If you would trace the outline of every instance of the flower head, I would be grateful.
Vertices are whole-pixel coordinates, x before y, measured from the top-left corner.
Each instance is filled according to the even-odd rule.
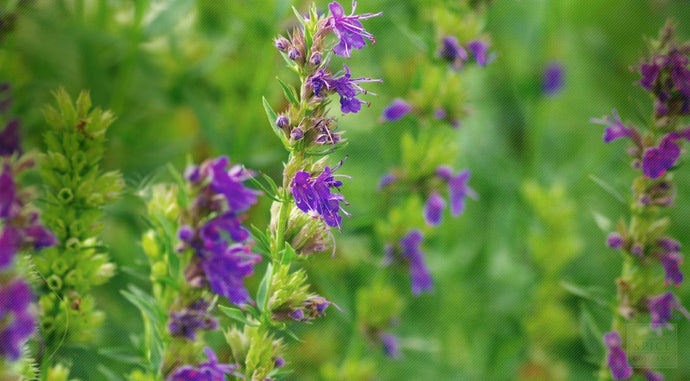
[[[343,7],[337,2],[333,2],[328,5],[331,15],[327,20],[327,24],[338,38],[339,42],[333,48],[334,53],[340,56],[349,58],[353,48],[357,49],[361,49],[366,45],[365,38],[369,40],[374,44],[375,40],[373,35],[365,30],[359,20],[367,19],[381,15],[381,12],[374,14],[369,13],[358,15],[354,14],[357,4],[355,0],[352,3],[352,10],[350,15],[345,15]]]
[[[292,181],[292,192],[297,207],[305,213],[310,213],[317,217],[321,218],[328,226],[340,228],[342,220],[341,210],[344,214],[350,216],[341,208],[340,203],[346,203],[344,197],[340,194],[331,192],[333,188],[338,190],[343,183],[335,178],[334,172],[342,166],[342,161],[338,166],[333,169],[327,166],[320,175],[314,178],[307,172],[303,171],[298,171]]]
[[[250,178],[251,174],[247,171],[243,169],[241,165],[235,165],[229,168],[229,160],[226,156],[222,156],[216,159],[206,161],[200,168],[201,177],[210,179],[209,187],[216,193],[224,196],[231,212],[243,212],[257,202],[257,195],[261,194],[255,190],[245,187],[243,182]]]
[[[440,196],[438,192],[433,192],[428,198],[425,204],[424,211],[424,216],[427,224],[433,226],[437,226],[441,223],[442,219],[442,213],[446,205],[445,200]]]
[[[678,300],[672,292],[668,292],[648,299],[648,305],[651,317],[651,329],[656,331],[661,335],[661,328],[666,328],[670,327],[669,322],[672,317],[672,313],[673,309],[676,309],[683,313],[686,317],[690,319],[690,313],[679,304]]]
[[[380,339],[382,344],[385,355],[390,358],[397,359],[402,357],[400,350],[397,336],[389,333],[384,333],[380,335]]]
[[[542,85],[542,90],[544,94],[549,95],[553,95],[557,93],[562,89],[564,81],[564,69],[562,65],[556,62],[554,62],[547,66],[543,72]]]
[[[29,313],[28,308],[33,298],[33,295],[28,285],[22,280],[15,279],[5,284],[0,284],[0,322],[0,357],[5,357],[13,361],[18,359],[21,354],[21,348],[23,344],[34,331],[36,323],[34,317]]]
[[[674,284],[675,286],[679,286],[683,282],[684,276],[680,269],[680,264],[682,263],[683,257],[681,253],[677,252],[668,252],[662,254],[659,259],[665,270],[666,277],[665,281],[666,285]]]
[[[249,246],[238,244],[227,247],[227,243],[223,241],[211,251],[206,253],[208,256],[201,258],[201,266],[207,278],[210,289],[215,293],[224,296],[234,304],[246,304],[249,300],[249,294],[244,285],[244,278],[253,275],[254,265],[261,260],[260,256],[251,252]]]
[[[382,119],[386,121],[395,121],[400,119],[406,115],[412,110],[412,106],[400,98],[396,98],[390,105],[383,110]]]
[[[477,196],[472,189],[467,184],[471,173],[467,170],[464,170],[457,175],[451,178],[448,183],[450,198],[450,207],[451,215],[454,217],[461,215],[464,210],[465,199],[468,195],[473,198]]]
[[[423,239],[422,233],[418,230],[414,229],[409,232],[406,236],[401,239],[399,243],[402,248],[402,254],[404,258],[408,260],[410,269],[412,290],[414,295],[418,295],[422,292],[427,291],[431,291],[433,287],[433,283],[431,276],[424,259],[424,254],[421,250],[420,246]]]
[[[460,70],[464,62],[468,59],[468,55],[466,51],[458,42],[456,37],[451,36],[447,36],[442,39],[442,44],[439,50],[438,54],[440,58],[451,63],[451,64],[456,70]]]
[[[168,330],[171,336],[176,337],[185,337],[190,340],[195,340],[197,330],[213,330],[217,328],[217,320],[212,316],[208,310],[209,304],[206,300],[200,299],[182,310],[183,311],[175,311],[171,313],[168,325]]]
[[[624,240],[622,236],[617,232],[613,232],[608,235],[606,245],[607,243],[607,246],[613,249],[618,249],[622,248],[624,244]]]
[[[690,97],[690,70],[687,68],[690,61],[690,58],[682,54],[674,53],[671,57],[671,75],[674,84],[677,90],[686,97]]]
[[[622,122],[616,110],[613,109],[612,116],[605,116],[601,119],[592,118],[590,121],[591,123],[602,124],[606,126],[605,133],[604,131],[603,139],[605,143],[609,143],[614,140],[625,137],[632,137],[634,133],[633,130],[625,126]]]
[[[612,377],[615,380],[630,378],[633,372],[632,368],[628,362],[626,353],[622,348],[622,341],[618,332],[612,331],[604,335],[604,342],[608,350],[607,361],[609,367],[611,371]]]
[[[483,67],[487,65],[490,61],[490,57],[488,55],[488,44],[480,40],[474,40],[469,42],[467,46],[469,51],[473,54],[477,62],[477,64]]]
[[[645,90],[652,91],[655,85],[661,71],[663,69],[670,63],[670,58],[665,55],[658,55],[652,58],[651,62],[645,62],[641,63],[639,67],[639,71],[642,77],[639,82],[640,84]]]
[[[666,171],[674,166],[681,153],[680,147],[675,142],[677,138],[675,134],[669,134],[661,140],[658,148],[650,148],[645,151],[642,163],[642,169],[646,177],[653,179],[658,178],[665,174]]]
[[[185,365],[178,368],[168,377],[167,381],[225,381],[225,374],[240,376],[240,375],[234,373],[238,366],[235,364],[220,364],[215,354],[210,348],[206,347],[204,350],[208,358],[208,362],[202,363],[196,368],[189,365]]]
[[[17,119],[13,119],[8,122],[4,129],[0,133],[0,156],[9,156],[16,152],[21,154],[20,142],[19,129],[19,122]]]

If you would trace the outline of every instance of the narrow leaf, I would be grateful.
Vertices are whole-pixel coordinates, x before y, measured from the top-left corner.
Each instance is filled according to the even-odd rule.
[[[257,324],[248,320],[242,312],[242,311],[236,308],[229,307],[225,306],[218,306],[219,310],[232,319],[241,323],[252,326],[257,326]]]
[[[263,104],[267,117],[272,128],[274,132],[279,138],[283,144],[287,149],[291,149],[289,143],[283,131],[277,126],[276,122],[277,116],[264,96],[262,98]]]
[[[625,204],[626,202],[625,198],[617,191],[610,185],[603,180],[592,174],[591,173],[588,177],[608,193],[622,203]]]
[[[299,101],[297,97],[296,91],[293,86],[288,85],[282,81],[279,77],[275,77],[279,82],[283,90],[283,92],[287,100],[294,105],[297,106],[299,105]]]
[[[257,306],[260,312],[265,312],[265,308],[267,304],[268,293],[272,279],[273,272],[273,268],[270,262],[267,267],[266,272],[259,286],[257,293]]]

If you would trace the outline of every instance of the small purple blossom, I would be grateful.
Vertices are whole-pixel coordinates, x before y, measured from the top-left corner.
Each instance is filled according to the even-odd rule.
[[[462,68],[464,61],[468,60],[468,55],[466,51],[458,42],[456,37],[451,36],[447,36],[442,39],[442,44],[440,49],[438,53],[439,57],[446,61],[450,62],[454,69],[459,70]]]
[[[614,140],[625,137],[633,137],[633,130],[625,126],[622,122],[619,115],[615,109],[612,112],[612,116],[605,116],[601,119],[594,118],[590,119],[590,123],[602,124],[606,126],[603,137],[603,141],[606,143],[609,143]]]
[[[665,379],[664,378],[663,374],[646,369],[644,372],[645,377],[647,381],[662,381]]]
[[[298,127],[297,127],[293,129],[290,134],[292,140],[294,141],[298,141],[302,139],[304,134],[303,133],[302,129]]]
[[[442,120],[446,118],[448,115],[447,111],[444,108],[440,107],[436,109],[435,110],[433,116],[434,118],[438,120]]]
[[[201,266],[208,280],[210,289],[215,293],[224,296],[234,304],[238,305],[245,304],[250,300],[248,292],[244,285],[244,278],[253,275],[254,265],[261,260],[260,256],[251,252],[248,246],[237,244],[227,247],[226,243],[222,241],[211,254],[201,260]]]
[[[664,69],[670,62],[670,58],[665,55],[658,55],[652,58],[651,62],[647,63],[647,62],[640,64],[639,69],[640,73],[642,77],[639,82],[640,84],[645,90],[652,91],[659,75],[662,69]]]
[[[680,251],[682,247],[680,243],[680,242],[669,237],[663,237],[657,241],[657,244],[661,247],[666,251],[669,252]]]
[[[350,15],[345,15],[343,7],[337,2],[333,2],[328,5],[331,15],[327,20],[327,24],[338,38],[339,42],[334,46],[333,50],[336,55],[349,58],[352,49],[362,49],[366,44],[365,38],[371,41],[372,45],[376,43],[373,35],[365,30],[359,20],[367,19],[381,15],[381,12],[374,14],[369,13],[358,15],[354,14],[357,4],[354,0],[352,3],[352,10]]]
[[[433,192],[426,201],[424,209],[424,215],[426,223],[431,226],[437,226],[441,223],[442,219],[442,213],[445,208],[446,204],[444,199],[437,192]]]
[[[338,93],[340,97],[341,111],[344,113],[356,113],[360,111],[362,104],[369,104],[355,97],[360,94],[368,94],[376,95],[376,94],[368,92],[361,87],[357,82],[381,82],[381,79],[361,78],[351,79],[351,74],[348,65],[344,65],[344,72],[339,72],[340,75],[330,81],[329,85]]]
[[[191,304],[181,311],[175,311],[170,314],[170,320],[168,324],[168,330],[171,336],[176,337],[185,337],[190,340],[195,340],[197,330],[213,330],[217,328],[217,320],[212,316],[208,310],[209,304],[207,301],[201,299]]]
[[[243,212],[257,202],[257,197],[260,193],[255,190],[245,187],[243,182],[250,178],[251,174],[247,171],[243,169],[241,165],[234,165],[228,169],[229,160],[226,156],[222,156],[216,159],[210,160],[202,164],[200,171],[202,176],[206,178],[210,178],[210,188],[217,194],[223,194],[231,211],[236,212]]]
[[[675,295],[671,292],[667,292],[655,297],[649,297],[648,304],[651,317],[651,329],[656,331],[660,336],[662,328],[670,328],[669,322],[672,317],[672,313],[673,309],[676,309],[685,315],[690,320],[690,313],[683,307],[679,303]]]
[[[276,357],[274,360],[274,367],[277,368],[281,368],[285,366],[286,362],[284,358],[282,357]]]
[[[289,126],[289,119],[284,115],[280,115],[276,120],[276,124],[278,127],[283,129]]]
[[[490,59],[487,54],[488,54],[488,44],[480,40],[474,40],[469,42],[467,46],[469,50],[475,58],[477,62],[477,64],[483,67],[487,65],[490,61]]]
[[[309,62],[313,65],[317,66],[321,64],[322,62],[322,56],[318,52],[314,52],[311,56],[309,60]]]
[[[395,175],[391,173],[387,173],[382,176],[381,177],[379,181],[378,190],[381,191],[389,185],[396,181],[396,177]]]
[[[234,372],[239,367],[235,364],[220,364],[215,353],[210,348],[206,347],[204,350],[208,358],[208,362],[202,363],[196,368],[189,365],[185,365],[178,368],[167,378],[167,381],[225,381],[225,374],[240,376]]]
[[[409,263],[411,278],[412,294],[417,295],[423,292],[431,291],[433,287],[433,283],[431,276],[424,259],[424,254],[421,250],[420,246],[423,239],[423,235],[419,230],[413,229],[404,237],[399,242],[402,248],[402,256],[407,259]]]
[[[622,348],[622,341],[618,332],[612,331],[604,335],[604,342],[608,350],[607,362],[611,372],[613,380],[626,379],[632,376],[633,370],[628,362],[626,353]]]
[[[0,218],[13,218],[19,211],[22,205],[18,205],[17,192],[11,166],[8,164],[3,165],[3,170],[0,174]]]
[[[0,133],[0,156],[11,156],[14,152],[21,154],[20,140],[19,131],[19,121],[16,119],[11,119],[7,124],[4,129]]]
[[[664,268],[665,272],[665,281],[666,285],[674,284],[675,286],[679,286],[683,282],[684,276],[680,269],[680,265],[683,260],[683,255],[678,252],[669,252],[663,254],[659,257],[660,261]]]
[[[623,246],[624,242],[623,238],[620,234],[616,232],[613,232],[608,235],[606,245],[611,248],[614,249],[621,249]]]
[[[667,170],[671,169],[675,164],[681,153],[680,147],[674,142],[677,138],[674,134],[669,134],[662,139],[658,148],[650,148],[645,151],[642,164],[642,169],[646,177],[653,179],[663,176]]]
[[[470,174],[469,170],[465,170],[453,177],[448,182],[450,201],[450,207],[451,215],[454,217],[461,215],[464,210],[465,203],[465,199],[468,195],[471,197],[476,198],[476,193],[466,184],[469,180]]]
[[[15,361],[20,357],[23,343],[32,335],[35,330],[36,323],[34,317],[29,313],[28,308],[33,298],[33,295],[29,287],[23,280],[16,279],[4,284],[0,284],[0,322],[0,357],[5,357],[10,360]]]
[[[453,172],[452,168],[448,166],[442,165],[443,166],[439,166],[436,170],[436,175],[443,180],[447,181],[451,180],[452,176],[453,176]]]
[[[342,166],[342,162],[332,170],[327,166],[319,176],[313,179],[308,172],[302,171],[298,171],[292,181],[292,192],[297,207],[305,213],[310,213],[321,218],[328,226],[340,228],[342,220],[341,210],[344,214],[350,216],[341,208],[340,203],[344,203],[347,205],[343,196],[337,193],[332,193],[331,189],[338,189],[343,183],[335,178],[334,172]],[[338,175],[342,177],[349,177],[342,175]]]
[[[381,344],[382,342],[384,352],[387,357],[394,359],[398,359],[402,357],[400,350],[397,336],[389,333],[384,333],[380,335]]]
[[[400,119],[406,115],[412,110],[412,106],[400,98],[396,98],[389,106],[384,109],[382,115],[382,119],[389,122],[394,121]]]
[[[544,94],[549,95],[553,95],[557,93],[562,89],[564,82],[564,67],[559,63],[555,62],[548,65],[545,69],[543,73],[542,82],[542,90]]]
[[[276,48],[280,51],[285,51],[289,48],[289,43],[287,39],[282,36],[278,36],[274,41],[274,44]]]
[[[674,53],[671,57],[671,76],[673,80],[675,86],[678,91],[686,97],[690,97],[690,70],[687,69],[690,59],[686,56],[678,53]]]

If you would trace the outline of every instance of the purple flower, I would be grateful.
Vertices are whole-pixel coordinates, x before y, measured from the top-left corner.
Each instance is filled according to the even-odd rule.
[[[18,230],[11,226],[7,225],[0,230],[0,271],[11,264],[15,255],[19,250],[23,242],[23,238]]]
[[[648,91],[652,91],[659,75],[662,69],[666,67],[670,62],[670,57],[663,55],[659,55],[653,58],[649,63],[644,63],[640,64],[639,69],[640,73],[642,77],[639,82],[644,89]]]
[[[25,340],[34,333],[36,324],[35,320],[27,309],[33,298],[33,295],[29,287],[23,280],[15,279],[6,284],[0,284],[0,322],[0,357],[5,357],[13,361],[17,360],[21,354],[21,348]]]
[[[337,2],[333,2],[329,4],[329,8],[331,15],[327,20],[327,24],[339,39],[339,43],[335,45],[333,49],[334,53],[340,56],[349,58],[352,48],[361,49],[366,45],[365,38],[375,44],[375,40],[373,35],[365,30],[359,20],[380,16],[381,12],[374,14],[369,13],[360,15],[354,15],[357,3],[353,0],[352,5],[352,10],[350,15],[345,15],[343,7]]]
[[[424,255],[420,248],[420,245],[423,239],[422,233],[419,230],[413,229],[404,237],[399,241],[402,248],[402,256],[408,260],[410,270],[412,291],[414,295],[418,295],[422,292],[427,291],[431,291],[433,287],[433,282],[429,271],[425,264]]]
[[[456,176],[451,178],[448,182],[450,201],[450,207],[451,215],[454,217],[461,215],[464,210],[465,200],[466,196],[476,198],[476,194],[474,192],[467,184],[471,173],[467,170],[464,170]]]
[[[388,107],[383,110],[382,118],[386,121],[395,121],[402,118],[406,115],[412,110],[412,106],[400,98],[396,98]]]
[[[209,304],[206,300],[200,299],[181,311],[175,311],[171,313],[168,328],[170,335],[174,337],[185,337],[190,340],[195,340],[197,330],[213,330],[217,328],[217,320],[212,316],[208,310]]]
[[[679,286],[683,281],[684,277],[682,272],[680,270],[680,265],[682,262],[683,257],[681,253],[677,252],[669,252],[661,255],[659,259],[664,268],[665,272],[665,281],[666,285],[674,284],[675,286]]]
[[[234,304],[238,305],[247,303],[250,300],[248,291],[244,286],[243,278],[253,275],[254,265],[262,259],[259,255],[251,253],[248,246],[237,244],[227,247],[227,243],[223,241],[214,248],[214,250],[201,259],[201,266],[207,278],[210,288],[214,293],[224,296]]]
[[[398,359],[402,357],[399,346],[398,339],[395,335],[388,333],[382,333],[380,336],[381,344],[382,342],[384,352],[387,357],[395,359]]]
[[[653,179],[663,176],[666,171],[674,166],[681,153],[680,147],[674,141],[678,138],[673,134],[669,134],[662,139],[658,148],[650,148],[646,150],[643,158],[642,167],[644,173],[646,177]]]
[[[654,297],[649,297],[648,304],[651,317],[651,329],[657,331],[660,336],[661,334],[661,328],[670,328],[669,322],[672,317],[672,310],[677,309],[686,316],[686,318],[690,319],[690,313],[680,305],[675,295],[671,291]]]
[[[450,62],[455,69],[458,70],[462,69],[463,62],[468,59],[468,55],[464,48],[458,43],[457,38],[451,36],[447,36],[442,39],[442,45],[438,53],[439,57],[446,61]]]
[[[606,245],[607,243],[607,246],[613,249],[619,249],[623,247],[624,242],[623,238],[620,234],[616,232],[613,232],[608,235]]]
[[[285,366],[286,362],[284,358],[282,357],[276,357],[274,360],[274,367],[277,368],[281,368]]]
[[[680,242],[669,237],[663,237],[657,241],[657,244],[661,247],[666,251],[669,252],[680,251],[682,246],[681,246]]]
[[[376,96],[376,94],[368,92],[361,87],[357,82],[381,82],[381,79],[361,78],[351,79],[351,75],[349,67],[343,64],[345,72],[336,73],[340,75],[330,80],[329,87],[334,88],[340,97],[341,111],[344,113],[356,113],[360,111],[362,104],[369,104],[355,97],[360,94],[365,94],[369,93]]]
[[[648,369],[644,371],[645,377],[647,381],[662,381],[665,379],[664,378],[663,374],[649,370]]]
[[[257,195],[260,193],[244,186],[243,182],[251,177],[251,174],[239,165],[235,165],[228,169],[229,159],[224,155],[219,158],[207,161],[201,166],[201,175],[210,178],[210,188],[217,194],[222,194],[225,198],[231,211],[236,212],[240,212],[244,211],[257,202]]]
[[[690,59],[686,56],[678,53],[674,53],[671,57],[671,76],[673,80],[675,86],[678,91],[686,97],[690,97],[690,70],[687,69]]]
[[[633,137],[634,133],[632,129],[627,128],[622,122],[616,110],[614,109],[611,116],[604,116],[603,119],[598,119],[594,118],[590,119],[590,123],[602,124],[606,126],[605,133],[604,131],[603,139],[605,143],[609,143],[614,140],[625,137]]]
[[[209,361],[201,364],[197,368],[187,365],[177,368],[167,379],[167,381],[225,381],[225,374],[235,375],[241,377],[241,376],[235,373],[235,369],[237,369],[237,365],[233,364],[219,364],[217,357],[213,351],[207,347],[204,350]]]
[[[242,226],[240,218],[233,212],[227,212],[208,220],[200,230],[200,235],[205,244],[210,245],[223,239],[219,231],[223,231],[229,234],[231,239],[236,242],[242,242],[249,238],[249,233],[247,229]]]
[[[281,128],[285,128],[289,126],[290,123],[288,118],[284,115],[280,115],[276,120],[276,125]]]
[[[381,191],[386,187],[396,181],[396,179],[395,175],[391,173],[387,173],[381,177],[379,181],[378,190]]]
[[[20,140],[19,131],[19,122],[17,119],[13,119],[8,122],[4,129],[0,133],[0,156],[10,156],[16,152],[21,154]]]
[[[292,182],[292,192],[297,207],[305,213],[310,213],[321,218],[328,226],[340,228],[343,217],[339,214],[340,211],[349,216],[341,207],[340,203],[347,204],[341,194],[331,192],[332,188],[338,189],[342,185],[341,181],[335,179],[333,172],[342,167],[342,162],[332,170],[327,166],[319,176],[312,178],[308,172],[300,171],[297,172]]]
[[[453,172],[452,168],[448,166],[442,165],[443,166],[439,166],[436,170],[436,175],[443,180],[447,181],[451,180]]]
[[[564,71],[563,66],[556,62],[554,62],[547,66],[544,71],[542,81],[542,91],[547,95],[553,95],[557,93],[562,89],[564,81]]]
[[[4,164],[2,173],[0,175],[0,218],[12,218],[18,211],[17,202],[18,204],[17,195],[17,191],[12,173],[12,169],[9,164]]]
[[[440,107],[441,108],[437,108],[434,112],[433,117],[438,120],[442,120],[446,118],[448,115],[448,114],[444,108]]]
[[[489,63],[489,57],[487,56],[488,50],[488,44],[480,40],[473,40],[468,43],[468,49],[474,56],[478,64],[483,67]]]
[[[604,335],[604,343],[608,349],[607,362],[614,380],[625,379],[631,377],[633,372],[632,368],[628,362],[626,353],[622,348],[622,343],[621,338],[618,332],[612,331]]]
[[[437,226],[441,223],[442,219],[442,212],[446,205],[444,200],[437,192],[433,192],[426,201],[424,210],[424,214],[425,220],[427,224],[433,226]]]
[[[38,223],[38,216],[35,212],[32,217],[31,225],[28,226],[24,229],[25,243],[30,244],[34,250],[39,250],[57,245],[58,241],[52,231]]]

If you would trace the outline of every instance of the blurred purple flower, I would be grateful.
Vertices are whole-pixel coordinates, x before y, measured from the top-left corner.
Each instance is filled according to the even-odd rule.
[[[387,173],[381,177],[379,181],[378,190],[381,191],[386,187],[396,181],[396,179],[395,175],[391,173]]]
[[[422,292],[431,291],[433,287],[433,283],[431,276],[424,259],[424,254],[421,250],[420,246],[423,239],[423,235],[419,230],[413,229],[404,237],[399,241],[402,248],[402,256],[407,259],[409,263],[411,278],[412,293],[417,296]]]
[[[651,62],[647,63],[647,62],[642,63],[639,67],[639,71],[642,77],[639,82],[640,84],[645,90],[652,91],[659,75],[662,69],[664,69],[670,62],[670,58],[665,55],[658,55],[652,58]]]
[[[630,378],[633,372],[632,368],[628,362],[626,353],[622,348],[622,343],[621,338],[618,332],[612,331],[604,335],[604,342],[608,350],[607,361],[609,367],[611,371],[612,377],[615,380]]]
[[[649,370],[648,369],[644,371],[645,377],[647,381],[662,381],[665,379],[664,378],[663,374]]]
[[[23,280],[16,279],[0,285],[0,323],[0,357],[5,357],[10,360],[15,361],[20,357],[23,343],[32,335],[35,330],[36,323],[34,317],[29,313],[28,308],[33,298],[33,295],[29,287]]]
[[[650,148],[645,151],[642,163],[642,168],[646,177],[653,179],[663,176],[667,170],[672,168],[675,164],[681,153],[680,147],[675,142],[676,138],[674,134],[669,134],[662,139],[658,148]]]
[[[623,124],[616,110],[614,109],[611,116],[605,116],[601,119],[594,118],[590,119],[591,123],[601,124],[606,126],[606,128],[603,136],[603,140],[605,143],[609,143],[614,140],[625,137],[633,137],[634,133],[632,129],[630,129]]]
[[[476,60],[478,65],[484,67],[491,61],[487,54],[488,52],[488,44],[480,40],[473,40],[468,43],[468,50],[472,53]]]
[[[380,336],[381,344],[382,342],[384,352],[387,357],[395,359],[398,359],[402,357],[399,346],[398,339],[395,335],[388,333],[382,333]]]
[[[208,362],[200,364],[197,369],[189,365],[185,365],[178,368],[167,378],[167,381],[223,381],[226,379],[225,374],[234,375],[243,378],[241,375],[234,373],[238,366],[234,364],[219,364],[217,357],[213,351],[207,347],[204,350],[208,358]]]
[[[451,36],[447,36],[442,39],[442,44],[439,50],[438,54],[440,58],[451,63],[454,69],[459,70],[462,68],[464,61],[468,60],[468,55],[466,51],[458,42],[456,37]]]
[[[676,309],[685,315],[690,320],[690,313],[683,307],[679,304],[678,300],[672,292],[668,292],[654,297],[650,297],[648,301],[648,305],[651,317],[651,329],[656,330],[659,335],[661,335],[661,329],[670,327],[669,322],[672,317],[672,310]]]
[[[183,311],[175,311],[170,314],[170,320],[168,326],[168,330],[171,336],[176,337],[185,337],[190,340],[195,340],[197,330],[213,330],[217,328],[217,321],[208,310],[209,304],[206,300],[200,299],[182,310]]]
[[[560,63],[554,62],[547,66],[544,71],[542,81],[542,91],[547,95],[553,95],[557,93],[562,89],[564,82],[564,68]]]
[[[229,160],[227,156],[222,156],[216,159],[208,160],[203,163],[200,169],[202,177],[210,179],[210,188],[217,194],[224,195],[231,212],[241,212],[246,210],[257,202],[257,197],[260,192],[244,186],[243,182],[250,178],[251,174],[247,171],[243,169],[241,165],[234,165],[228,169]]]
[[[619,249],[623,247],[624,242],[623,238],[620,234],[616,232],[613,232],[608,235],[606,245],[611,248],[614,249]]]
[[[675,86],[678,91],[686,97],[690,97],[690,70],[686,69],[690,61],[690,60],[687,56],[678,53],[674,53],[671,57],[671,76],[673,80]]]
[[[445,201],[438,193],[434,191],[428,198],[425,204],[424,210],[424,214],[425,220],[427,224],[433,226],[437,226],[441,223],[442,219],[442,213],[446,205]]]
[[[0,156],[11,156],[14,152],[21,154],[20,140],[19,131],[19,121],[16,119],[11,119],[7,124],[4,129],[0,133]]]
[[[11,167],[9,164],[5,163],[2,173],[0,173],[0,218],[4,218],[6,219],[11,218],[19,212],[21,205],[18,205],[19,201],[17,198],[17,191]]]
[[[464,210],[465,199],[468,195],[471,197],[476,198],[476,193],[467,185],[470,175],[469,170],[465,170],[453,177],[448,182],[450,201],[450,207],[451,215],[454,217],[461,215]]]
[[[680,243],[680,242],[669,237],[663,237],[657,241],[657,244],[661,247],[668,252],[679,251],[680,251],[682,247]]]
[[[329,4],[329,8],[331,15],[327,20],[327,24],[338,38],[339,42],[333,48],[334,53],[340,56],[349,58],[352,48],[361,49],[366,45],[365,38],[375,44],[375,40],[373,35],[365,30],[359,20],[367,19],[382,15],[381,12],[374,14],[369,13],[358,15],[354,14],[357,4],[354,0],[352,3],[352,10],[350,15],[345,15],[343,7],[337,2],[333,2]]]
[[[390,105],[383,110],[382,118],[386,121],[395,121],[402,118],[406,115],[412,110],[412,106],[400,98],[396,98]]]
[[[251,252],[249,246],[238,244],[227,247],[227,243],[222,241],[205,257],[201,258],[201,266],[207,278],[211,290],[215,293],[224,296],[234,304],[246,304],[249,300],[249,294],[244,285],[244,278],[253,275],[254,265],[261,260],[260,256]]]
[[[678,252],[668,252],[662,254],[659,258],[662,265],[663,265],[665,272],[665,281],[666,285],[674,284],[675,286],[679,286],[683,282],[684,276],[680,269],[680,265],[683,259],[683,255]]]

